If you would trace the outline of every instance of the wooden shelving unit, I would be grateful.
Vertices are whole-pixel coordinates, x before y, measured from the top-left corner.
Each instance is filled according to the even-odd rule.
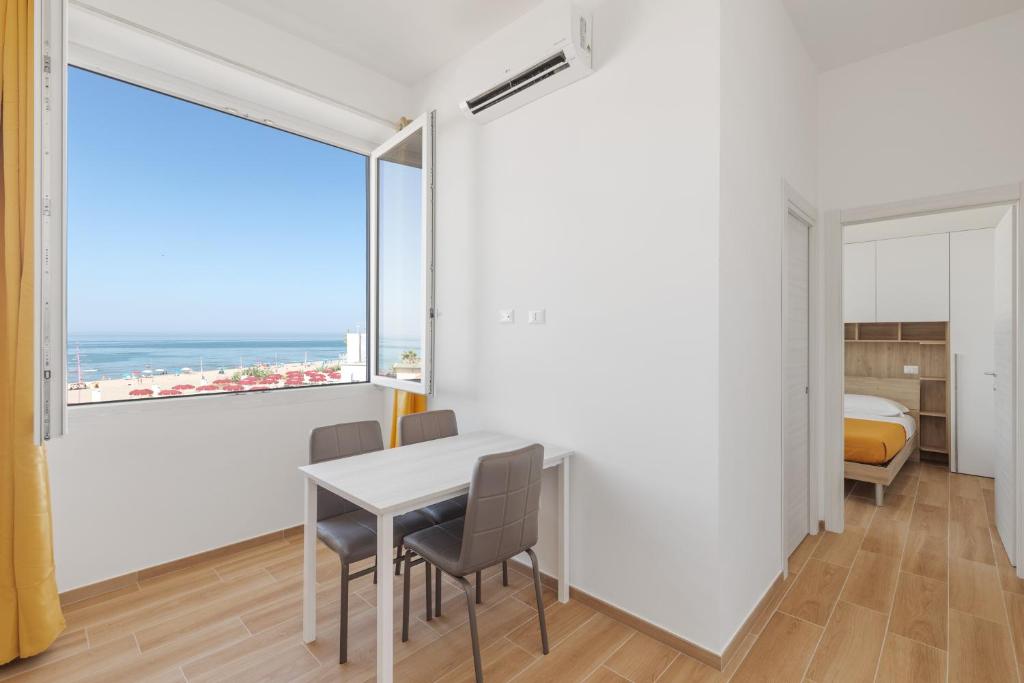
[[[948,464],[950,449],[950,399],[948,383],[950,369],[949,354],[949,323],[942,322],[899,322],[845,323],[846,359],[846,374],[861,377],[920,379],[920,411],[914,411],[920,437],[920,451],[923,459]],[[903,373],[904,366],[917,366],[918,374]]]

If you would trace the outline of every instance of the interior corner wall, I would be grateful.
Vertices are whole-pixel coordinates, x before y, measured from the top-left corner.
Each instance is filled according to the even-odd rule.
[[[728,643],[781,570],[783,562],[781,544],[781,257],[785,204],[783,185],[785,180],[813,205],[816,198],[816,104],[817,72],[780,0],[726,0],[722,1],[722,56],[721,207],[719,293],[720,424],[719,504],[721,555],[718,578],[721,598],[722,648]]]
[[[473,424],[574,447],[571,523],[571,582],[578,588],[711,650],[719,643],[717,596],[717,422],[719,45],[718,1],[639,0],[599,3],[594,12],[595,73],[482,127],[463,119],[458,111],[457,62],[434,75],[423,87],[423,107],[438,109],[437,158],[437,378],[435,403],[468,411]],[[546,571],[553,569],[552,514],[544,512],[539,556]],[[526,325],[527,310],[544,308],[546,325]],[[515,308],[516,323],[499,325],[497,311]]]
[[[947,34],[823,73],[820,77],[820,178],[822,209],[846,209],[1015,183],[1024,179],[1024,89],[1021,85],[1024,61],[1024,9]]]

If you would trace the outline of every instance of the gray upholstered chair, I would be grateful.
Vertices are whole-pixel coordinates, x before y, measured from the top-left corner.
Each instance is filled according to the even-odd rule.
[[[376,555],[376,516],[327,490],[317,487],[317,535],[329,548],[338,554],[341,562],[340,629],[339,664],[347,661],[349,581],[372,572],[376,581],[376,565],[353,573],[349,572],[351,564]],[[375,420],[320,427],[313,430],[310,439],[309,460],[311,464],[383,450],[383,441],[380,426]],[[394,523],[394,538],[397,546],[407,534],[430,527],[433,523],[427,515],[418,510],[396,517]],[[430,580],[427,584],[427,619],[431,619]]]
[[[458,435],[458,429],[455,411],[448,409],[405,415],[399,419],[399,437],[400,445],[408,445]],[[422,508],[422,511],[430,517],[434,524],[440,524],[464,516],[466,512],[467,496],[463,495]],[[442,598],[442,576],[440,570],[436,573],[435,610],[440,617]],[[482,602],[482,576],[478,573],[476,577],[476,599],[478,603]],[[502,563],[503,586],[508,586],[508,561]],[[399,546],[398,555],[401,561],[402,546]],[[401,569],[396,566],[396,575]]]
[[[475,465],[469,490],[466,516],[410,534],[405,537],[405,556],[406,570],[404,580],[402,641],[408,640],[410,571],[413,554],[419,555],[428,563],[456,578],[464,590],[467,602],[476,676],[478,682],[482,681],[482,668],[475,608],[471,585],[465,577],[526,551],[531,559],[543,654],[548,654],[548,643],[538,563],[532,548],[538,540],[538,521],[543,463],[543,448],[539,443],[514,451],[484,456]]]

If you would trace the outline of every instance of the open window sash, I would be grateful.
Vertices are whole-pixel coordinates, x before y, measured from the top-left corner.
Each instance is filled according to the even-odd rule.
[[[434,309],[434,206],[433,202],[434,130],[434,112],[420,116],[371,153],[370,164],[370,376],[374,384],[421,394],[432,394]]]

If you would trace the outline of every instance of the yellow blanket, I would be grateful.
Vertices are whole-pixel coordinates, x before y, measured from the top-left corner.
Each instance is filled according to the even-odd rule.
[[[845,460],[872,465],[882,465],[894,457],[904,446],[907,438],[905,428],[900,424],[880,421],[851,418],[844,418]]]

